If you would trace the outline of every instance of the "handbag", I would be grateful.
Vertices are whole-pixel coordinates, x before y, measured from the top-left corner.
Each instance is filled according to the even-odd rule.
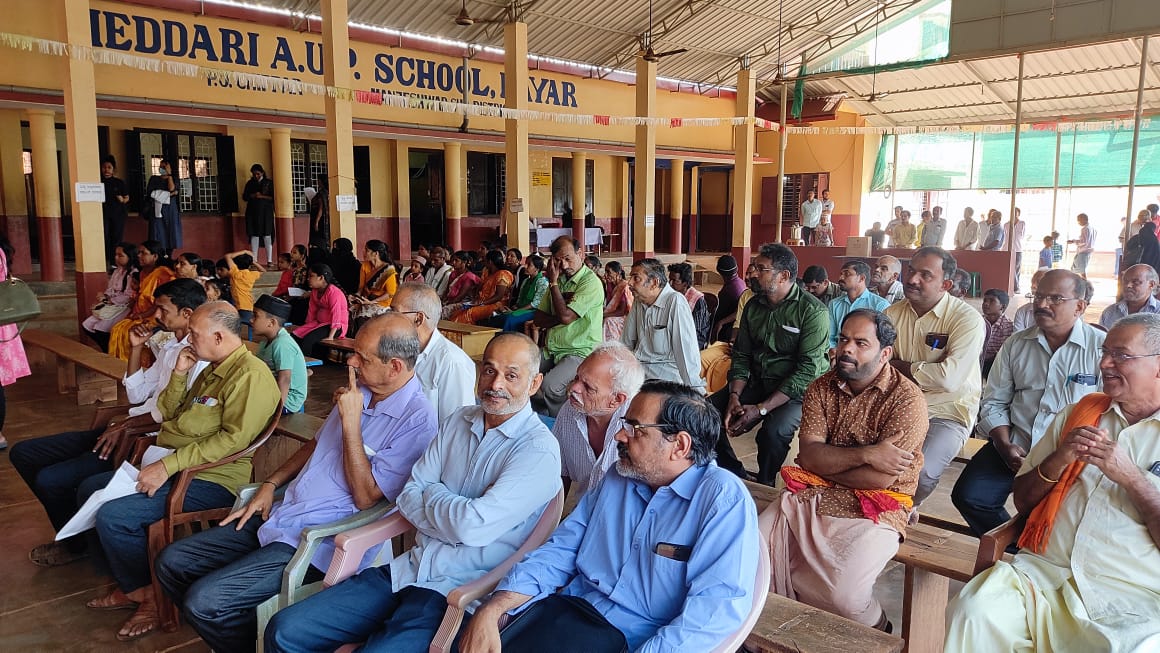
[[[7,342],[18,337],[29,322],[39,316],[41,312],[38,300],[34,292],[26,283],[19,279],[13,277],[0,283],[0,326],[20,323],[20,328],[15,335],[0,342]]]

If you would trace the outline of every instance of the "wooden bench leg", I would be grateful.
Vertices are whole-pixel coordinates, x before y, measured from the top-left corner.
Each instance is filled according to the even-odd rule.
[[[86,405],[101,402],[117,402],[120,384],[108,377],[83,368],[75,371],[75,383],[77,394],[77,405]]]
[[[945,635],[945,614],[948,601],[949,578],[921,569],[905,566],[905,575],[902,635],[905,641],[904,653],[937,653],[943,651]]]
[[[61,394],[66,394],[73,391],[77,388],[77,372],[75,363],[64,358],[57,356],[57,370],[58,392]]]

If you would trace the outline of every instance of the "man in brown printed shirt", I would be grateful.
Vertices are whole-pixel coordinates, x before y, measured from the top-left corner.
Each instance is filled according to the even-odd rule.
[[[804,394],[798,466],[781,470],[788,489],[770,508],[776,512],[770,537],[773,589],[779,594],[889,632],[890,624],[872,592],[875,579],[896,552],[903,537],[923,461],[921,449],[927,428],[927,407],[921,390],[889,364],[897,332],[887,316],[867,308],[850,312],[841,325],[834,368],[811,383]]]

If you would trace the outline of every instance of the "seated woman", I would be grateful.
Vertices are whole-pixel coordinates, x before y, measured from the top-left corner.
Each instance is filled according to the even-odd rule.
[[[309,302],[308,294],[310,290],[307,283],[308,266],[307,262],[307,250],[304,245],[298,244],[293,246],[290,252],[281,254],[279,258],[279,268],[282,272],[279,282],[274,291],[273,295],[288,302],[291,306],[291,313],[288,324],[301,324],[305,319]]]
[[[452,315],[451,320],[466,324],[474,324],[491,317],[497,312],[503,309],[514,281],[514,275],[504,267],[504,254],[499,250],[489,250],[486,255],[484,261],[485,273],[479,293],[478,300]]]
[[[130,353],[129,333],[133,327],[140,325],[154,326],[154,291],[161,285],[176,278],[168,260],[163,258],[161,242],[154,240],[146,240],[137,250],[138,273],[139,277],[136,300],[132,309],[125,318],[116,323],[110,331],[109,354],[127,361]]]
[[[501,311],[495,317],[482,321],[485,325],[509,331],[522,333],[525,324],[533,319],[535,310],[540,304],[548,288],[548,282],[542,271],[545,264],[543,258],[535,253],[526,258],[523,269],[524,280],[519,286],[518,292],[513,294],[509,303],[510,308]]]
[[[604,283],[606,303],[604,309],[603,335],[605,340],[612,340],[619,341],[622,335],[626,316],[631,308],[633,297],[629,288],[624,271],[620,263],[615,261],[611,261],[604,266]]]
[[[454,253],[450,262],[452,269],[450,276],[450,284],[444,302],[442,315],[445,320],[460,310],[475,297],[481,283],[479,277],[470,269],[472,258],[469,252],[460,250]]]
[[[391,259],[388,246],[382,240],[372,239],[367,242],[359,275],[359,291],[347,296],[351,314],[351,335],[357,332],[358,328],[369,319],[388,311],[398,287],[398,273]]]
[[[347,300],[332,271],[327,264],[315,264],[310,266],[308,274],[308,284],[311,288],[308,311],[305,322],[291,332],[305,356],[314,356],[314,348],[321,340],[341,337],[347,332],[349,321],[349,312]]]
[[[82,330],[104,351],[108,351],[110,331],[114,325],[127,315],[132,308],[138,290],[133,275],[136,270],[136,245],[124,242],[116,246],[114,254],[115,269],[111,275],[105,291],[98,296],[91,315],[82,323]]]
[[[201,281],[199,270],[202,259],[195,253],[186,251],[179,255],[174,261],[174,271],[176,278],[186,278]]]

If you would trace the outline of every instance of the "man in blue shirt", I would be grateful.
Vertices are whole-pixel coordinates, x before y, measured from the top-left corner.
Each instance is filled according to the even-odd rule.
[[[586,494],[549,540],[512,569],[489,600],[479,607],[460,639],[461,652],[504,651],[508,653],[551,649],[554,653],[618,651],[709,651],[739,628],[752,607],[759,544],[755,506],[742,481],[713,462],[714,443],[720,429],[720,417],[709,401],[691,388],[667,381],[648,381],[633,400],[624,420],[627,424],[617,436],[620,459],[596,490]],[[500,615],[513,611],[519,614],[501,633],[497,625]]]
[[[869,265],[859,260],[852,260],[844,263],[840,271],[838,283],[844,294],[833,299],[827,306],[830,316],[830,333],[829,346],[831,351],[837,347],[839,328],[847,314],[859,308],[867,308],[877,311],[883,311],[891,304],[885,299],[867,290],[867,284],[871,277]]]

